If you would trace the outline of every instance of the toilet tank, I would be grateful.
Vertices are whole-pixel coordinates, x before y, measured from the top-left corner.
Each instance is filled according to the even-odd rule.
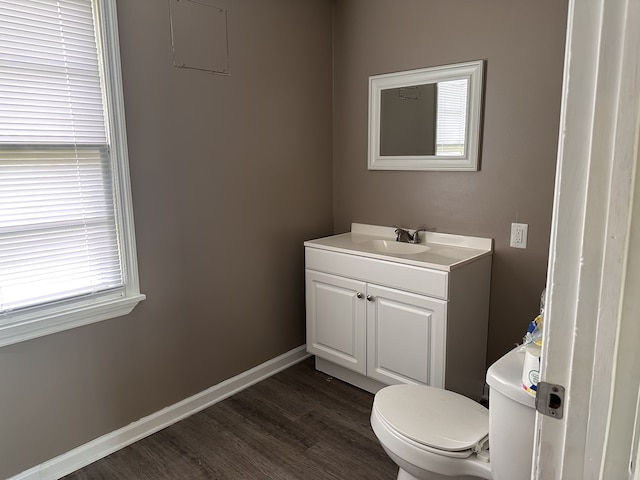
[[[525,350],[523,346],[519,346],[509,352],[497,361],[488,369],[486,379],[489,386],[489,437],[491,470],[494,480],[530,480],[532,462],[535,420],[535,397],[525,391],[521,384]]]

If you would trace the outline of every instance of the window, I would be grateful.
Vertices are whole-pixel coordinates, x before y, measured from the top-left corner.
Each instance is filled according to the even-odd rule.
[[[144,296],[139,293],[120,72],[115,0],[1,0],[0,5],[0,346],[129,313]]]
[[[465,156],[467,113],[467,100],[468,80],[462,79],[440,82],[437,84],[437,113],[436,148],[436,155],[449,156]]]

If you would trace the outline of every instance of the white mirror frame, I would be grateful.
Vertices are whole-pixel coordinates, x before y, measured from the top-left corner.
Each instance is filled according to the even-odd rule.
[[[483,72],[484,62],[481,60],[469,62],[379,75],[369,77],[369,133],[368,170],[413,170],[436,171],[477,171],[478,167],[483,81]],[[380,156],[380,126],[381,94],[382,90],[463,79],[468,79],[468,93],[465,156],[422,155],[398,156]]]

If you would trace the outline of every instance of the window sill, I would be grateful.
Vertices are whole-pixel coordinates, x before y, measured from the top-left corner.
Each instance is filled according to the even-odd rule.
[[[70,305],[55,307],[50,306],[27,315],[21,315],[17,318],[4,323],[4,318],[0,314],[0,347],[10,345],[97,322],[125,315],[131,312],[139,302],[147,298],[142,294],[130,295],[132,296],[104,299],[98,302],[92,301],[76,302]]]

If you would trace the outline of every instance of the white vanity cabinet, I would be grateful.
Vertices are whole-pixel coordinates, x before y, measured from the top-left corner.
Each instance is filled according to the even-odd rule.
[[[305,242],[305,261],[307,350],[316,356],[316,369],[373,392],[388,384],[405,383],[424,384],[456,391],[476,399],[481,397],[484,385],[491,256],[491,241],[480,243],[487,248],[471,248],[431,243],[427,253],[393,255],[370,248],[373,236],[359,234],[355,223],[351,233]]]
[[[446,309],[446,301],[391,288],[307,269],[306,275],[307,323],[307,351],[363,375],[387,384],[398,383],[422,383],[444,388],[443,374]]]

